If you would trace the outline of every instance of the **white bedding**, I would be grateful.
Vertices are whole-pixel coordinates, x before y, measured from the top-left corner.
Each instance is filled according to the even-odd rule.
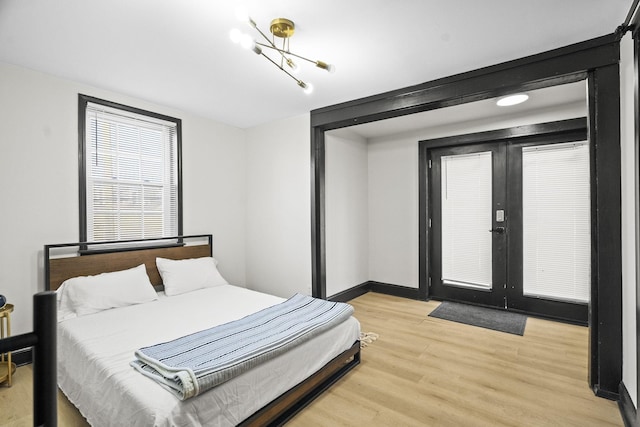
[[[318,370],[338,354],[352,346],[359,337],[359,322],[352,317],[335,328],[193,399],[181,401],[150,379],[142,375],[129,366],[136,349],[174,339],[178,337],[236,319],[280,302],[285,299],[229,285],[203,289],[142,304],[108,310],[87,316],[65,320],[58,325],[58,382],[61,389],[92,425],[97,426],[229,426],[236,425],[265,405]]]

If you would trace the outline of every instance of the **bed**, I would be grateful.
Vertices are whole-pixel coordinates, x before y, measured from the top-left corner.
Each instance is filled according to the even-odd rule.
[[[58,346],[58,386],[93,426],[122,425],[123,421],[132,426],[176,426],[281,425],[360,362],[359,323],[352,317],[284,352],[197,396],[182,400],[130,366],[136,350],[232,321],[280,303],[285,299],[226,284],[192,290],[178,294],[167,295],[170,289],[163,289],[162,277],[157,268],[156,259],[189,260],[212,257],[212,236],[206,235],[148,241],[126,242],[116,247],[110,244],[65,244],[45,246],[45,276],[47,289],[64,295],[64,282],[77,277],[124,270],[143,265],[157,298],[152,301],[103,310],[80,316],[66,316],[59,301]]]

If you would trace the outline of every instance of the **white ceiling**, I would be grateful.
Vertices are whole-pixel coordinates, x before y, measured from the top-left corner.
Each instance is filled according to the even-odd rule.
[[[22,66],[186,111],[242,128],[307,113],[313,109],[380,93],[495,64],[612,33],[625,18],[633,0],[447,0],[326,0],[315,2],[295,0],[248,0],[244,1],[194,0],[0,0],[0,61]],[[292,51],[336,65],[336,72],[331,74],[303,63],[300,78],[315,85],[314,93],[306,96],[295,82],[263,58],[230,42],[229,33],[234,26],[249,31],[235,20],[235,8],[243,4],[262,30],[267,32],[271,19],[284,16],[296,22],[296,33],[290,42]]]

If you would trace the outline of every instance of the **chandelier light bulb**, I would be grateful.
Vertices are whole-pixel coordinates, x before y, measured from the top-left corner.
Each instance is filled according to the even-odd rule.
[[[298,73],[300,69],[298,65],[290,58],[286,58],[286,62],[287,64],[291,69],[293,73]]]
[[[246,34],[242,34],[239,42],[242,47],[246,49],[253,49],[255,45],[255,40],[250,36]]]
[[[304,89],[303,87],[303,92],[308,95],[312,93],[313,93],[314,88],[313,87],[310,83],[306,83]]]
[[[316,67],[323,69],[328,70],[329,66],[330,65],[322,61],[318,60],[317,60],[315,63]]]
[[[239,29],[235,28],[231,30],[229,35],[232,42],[237,44],[240,43],[241,40],[243,35],[241,31]]]

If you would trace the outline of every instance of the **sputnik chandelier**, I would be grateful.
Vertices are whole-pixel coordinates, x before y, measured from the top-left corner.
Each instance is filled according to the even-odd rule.
[[[294,22],[285,18],[277,18],[271,21],[270,30],[272,37],[270,38],[262,31],[258,28],[256,22],[245,13],[241,12],[237,14],[238,19],[246,23],[252,28],[256,30],[265,42],[258,42],[251,36],[236,29],[231,30],[230,37],[233,42],[240,44],[243,48],[252,50],[255,53],[264,57],[289,76],[308,94],[313,91],[313,86],[309,83],[303,81],[294,75],[299,69],[298,64],[292,59],[295,58],[312,63],[317,67],[332,73],[335,69],[333,65],[327,63],[319,60],[312,60],[297,54],[290,51],[290,38],[293,36],[295,28]],[[272,54],[272,56],[266,54],[265,50]]]

